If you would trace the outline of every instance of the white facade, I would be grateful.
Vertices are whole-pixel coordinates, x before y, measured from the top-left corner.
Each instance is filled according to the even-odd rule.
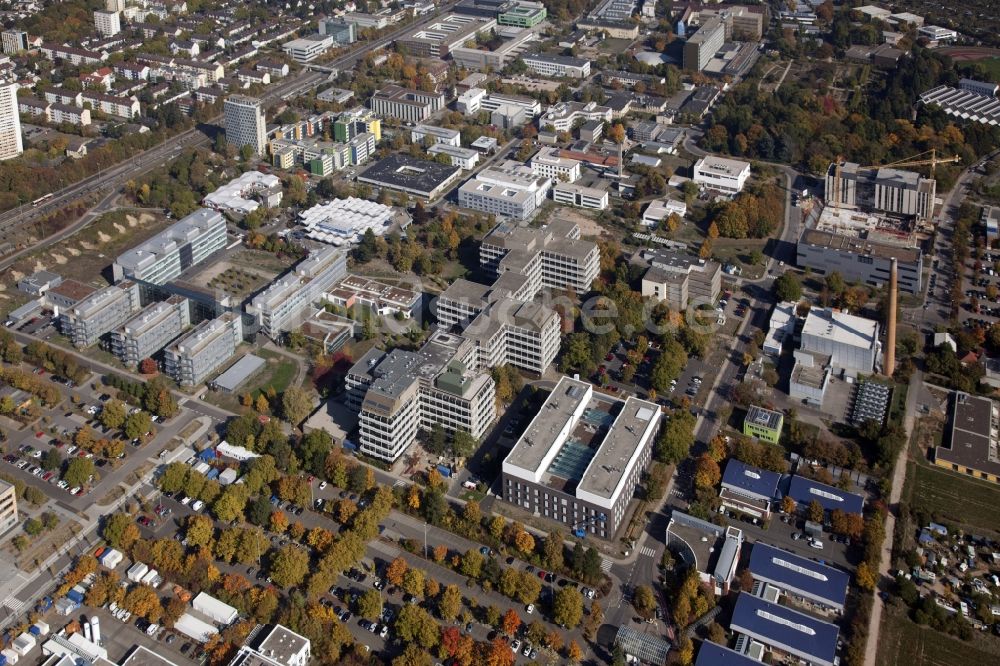
[[[96,343],[100,337],[124,324],[140,307],[140,300],[138,284],[131,282],[122,282],[94,293],[82,300],[73,307],[60,312],[60,328],[64,335],[78,348],[88,347]]]
[[[531,55],[523,55],[521,59],[531,71],[543,76],[554,77],[562,77],[582,79],[589,77],[591,73],[591,61],[570,57],[533,54]]]
[[[430,137],[435,144],[442,144],[457,147],[461,147],[461,136],[460,131],[441,127],[421,124],[411,128],[411,143],[422,143],[426,137]]]
[[[17,53],[20,51],[27,50],[28,46],[28,34],[23,31],[14,29],[4,30],[0,35],[3,53],[9,55]]]
[[[880,359],[881,346],[879,341],[878,322],[868,319],[825,308],[813,307],[807,316],[801,334],[801,350],[830,355],[833,368],[842,369],[853,375],[857,372],[870,373],[875,369]]]
[[[488,95],[485,90],[478,88],[472,88],[459,95],[456,101],[456,110],[464,114],[469,115],[475,114],[479,112],[482,100]]]
[[[558,182],[572,183],[579,179],[581,172],[581,164],[578,160],[561,157],[559,148],[553,147],[543,148],[530,159],[531,171],[537,175],[548,177]]]
[[[282,45],[282,50],[294,60],[299,63],[306,63],[311,62],[330,49],[334,43],[333,37],[328,35],[311,35],[307,37],[293,40]]]
[[[254,151],[256,155],[262,155],[266,147],[266,141],[265,120],[260,100],[242,96],[233,96],[226,99],[224,103],[226,134],[227,143],[238,150],[248,144]]]
[[[645,226],[653,227],[665,220],[672,214],[676,214],[682,218],[686,215],[687,210],[687,206],[685,202],[666,199],[661,200],[655,200],[651,202],[643,213],[642,222]]]
[[[11,83],[4,85],[0,85],[0,160],[10,159],[18,156],[23,153],[23,147],[17,97],[18,83]]]
[[[473,149],[457,147],[440,143],[436,143],[427,150],[428,154],[433,155],[445,154],[449,157],[451,165],[459,167],[465,170],[472,170],[479,161],[480,153]]]
[[[6,481],[0,480],[0,534],[4,533],[19,522],[19,516],[17,506],[15,487]]]
[[[242,340],[242,319],[239,313],[227,313],[215,319],[204,321],[184,337],[165,350],[164,359],[165,372],[182,386],[194,386],[203,382],[231,358]]]
[[[570,131],[578,120],[587,121],[598,120],[606,122],[610,122],[613,116],[611,108],[598,105],[594,102],[583,103],[577,102],[561,102],[550,107],[542,117],[539,124],[543,128],[551,127],[556,132]]]
[[[553,198],[555,202],[577,207],[596,210],[605,210],[609,203],[609,195],[607,190],[586,187],[560,182],[553,187]]]
[[[119,281],[126,277],[156,285],[161,285],[177,277],[184,271],[202,261],[213,253],[225,247],[227,242],[226,221],[221,213],[207,208],[202,208],[187,216],[159,234],[121,255],[115,261],[112,268],[115,280]]]
[[[95,26],[98,34],[108,37],[113,36],[121,32],[121,14],[117,11],[113,11],[95,10],[94,15]]]
[[[416,123],[424,121],[434,113],[444,108],[445,99],[443,94],[409,89],[394,85],[389,85],[374,93],[370,101],[371,108],[374,112],[382,115]]]
[[[735,194],[741,192],[750,173],[751,165],[746,162],[713,156],[707,156],[700,159],[695,163],[693,173],[693,181],[699,185],[709,189],[716,190],[730,194]]]
[[[459,188],[459,205],[470,209],[520,220],[528,220],[544,202],[552,184],[551,179],[533,174],[528,167],[518,164],[506,164],[485,169],[468,181]]]

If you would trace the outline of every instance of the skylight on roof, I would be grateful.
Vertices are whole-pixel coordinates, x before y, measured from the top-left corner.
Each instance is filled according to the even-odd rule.
[[[825,582],[829,580],[827,576],[818,572],[806,568],[780,558],[774,557],[771,561],[777,566],[782,567],[817,580]]]
[[[757,610],[756,614],[763,619],[769,620],[776,623],[781,624],[802,633],[812,636],[816,635],[816,631],[808,626],[795,622],[786,618],[780,617],[764,610]]]
[[[840,502],[844,501],[843,497],[823,490],[812,486],[809,490],[810,494],[817,495],[826,499]]]

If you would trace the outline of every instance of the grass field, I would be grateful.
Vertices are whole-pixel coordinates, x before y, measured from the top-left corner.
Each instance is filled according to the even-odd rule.
[[[235,392],[231,394],[209,391],[204,396],[205,400],[222,408],[237,412],[241,409],[239,399],[242,394],[249,393],[255,397],[262,392],[266,392],[268,387],[272,387],[279,397],[292,382],[296,375],[298,369],[296,363],[287,356],[265,349],[260,349],[252,352],[265,359],[267,363],[263,369]]]
[[[1000,488],[941,469],[936,468],[925,462],[918,462],[908,471],[906,493],[912,506],[954,523],[958,523],[982,531],[997,532],[996,510],[1000,502]]]
[[[980,650],[970,644],[913,623],[899,608],[887,607],[883,617],[876,663],[882,665],[933,666],[965,666],[969,664],[980,664],[997,663],[998,659],[997,655]]]
[[[978,61],[979,65],[986,69],[993,79],[997,79],[1000,78],[1000,58],[988,58]]]

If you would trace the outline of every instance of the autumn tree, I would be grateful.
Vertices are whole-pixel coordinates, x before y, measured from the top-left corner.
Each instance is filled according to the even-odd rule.
[[[645,585],[640,585],[634,590],[633,597],[633,605],[640,616],[646,619],[652,617],[657,605],[655,596],[651,588]]]
[[[273,557],[270,566],[270,575],[274,583],[280,587],[293,587],[299,585],[305,578],[309,571],[310,561],[308,551],[292,543],[280,549]]]
[[[449,622],[455,619],[461,609],[462,599],[462,595],[460,589],[455,585],[447,585],[441,593],[437,603],[438,613],[442,620]]]
[[[155,360],[147,357],[140,362],[139,367],[140,373],[144,375],[152,375],[158,373],[158,367]]]
[[[812,500],[808,507],[808,512],[809,520],[813,522],[822,524],[823,522],[825,512],[821,503],[817,500]]]
[[[515,655],[503,638],[495,637],[486,650],[484,662],[486,666],[514,666],[516,659]]]
[[[591,642],[595,640],[598,630],[603,623],[604,619],[604,612],[599,602],[595,600],[591,605],[587,618],[584,624],[584,637]]]
[[[397,638],[403,643],[415,643],[426,649],[434,648],[439,640],[439,629],[437,624],[425,609],[415,604],[407,604],[402,607],[396,620],[395,627]]]
[[[557,624],[566,628],[572,629],[579,625],[582,619],[583,613],[583,598],[581,593],[576,588],[570,587],[565,587],[556,592],[553,603],[553,618]]]
[[[522,623],[520,618],[516,611],[509,609],[504,615],[501,624],[501,631],[505,634],[512,637],[515,636]]]
[[[300,388],[292,386],[286,389],[282,396],[282,407],[283,413],[287,421],[294,426],[298,426],[311,412],[313,408],[312,399],[306,391]]]
[[[695,465],[695,472],[694,479],[695,487],[699,490],[707,490],[711,489],[721,481],[721,471],[717,462],[709,454],[705,453],[697,458]]]
[[[369,589],[360,595],[357,602],[357,612],[360,616],[370,620],[373,620],[379,617],[382,611],[382,598],[380,592],[374,589]]]
[[[583,654],[579,645],[574,641],[570,641],[566,649],[566,658],[572,663],[578,663],[581,661]]]
[[[404,574],[402,586],[404,591],[414,596],[420,596],[423,594],[425,582],[425,575],[423,571],[415,568],[411,568]]]
[[[796,509],[796,503],[794,499],[787,495],[782,499],[781,508],[782,512],[789,515],[795,513]]]
[[[111,399],[105,403],[99,418],[100,423],[107,429],[116,430],[122,427],[126,419],[127,413],[124,403],[116,399]]]
[[[396,557],[390,564],[386,572],[386,578],[390,584],[396,587],[401,587],[403,583],[404,577],[409,567],[405,559],[401,557]]]
[[[138,617],[142,617],[151,622],[158,622],[162,614],[162,607],[159,598],[153,588],[145,585],[136,585],[129,590],[124,599],[123,604],[126,609]]]

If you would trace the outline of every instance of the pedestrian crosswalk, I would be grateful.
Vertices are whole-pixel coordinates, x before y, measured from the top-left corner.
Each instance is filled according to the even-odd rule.
[[[604,573],[609,573],[613,563],[612,561],[606,558],[602,558],[601,569]]]
[[[656,552],[654,548],[648,546],[644,546],[639,549],[640,554],[651,557],[655,557]]]
[[[396,487],[403,487],[407,485],[403,480],[399,479],[398,479],[394,482],[393,486]]]
[[[16,598],[12,598],[7,600],[3,605],[10,609],[11,613],[16,613],[21,610],[24,606],[26,602]]]

